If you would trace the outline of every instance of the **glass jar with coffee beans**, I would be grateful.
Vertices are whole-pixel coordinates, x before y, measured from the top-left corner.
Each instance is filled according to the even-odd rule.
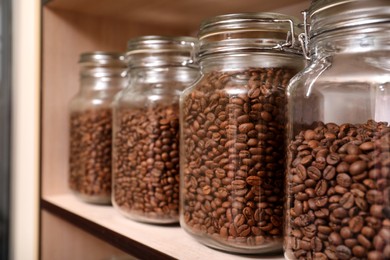
[[[126,86],[127,81],[126,72],[127,66],[123,55],[119,53],[104,52],[81,53],[80,60],[80,87],[79,91],[71,100],[69,106],[70,113],[69,122],[70,143],[69,152],[69,187],[77,197],[86,202],[101,204],[111,204],[111,158],[112,136],[112,119],[111,104],[115,95]]]
[[[244,13],[218,16],[202,23],[199,34],[200,39],[198,57],[202,72],[202,76],[198,82],[184,91],[181,97],[181,226],[198,240],[206,245],[231,252],[251,254],[278,251],[282,250],[284,156],[285,112],[286,99],[285,88],[289,81],[304,65],[304,58],[295,47],[295,39],[299,31],[296,19],[285,15],[269,13]]]
[[[310,60],[309,66],[294,78],[288,88],[288,160],[286,193],[287,197],[285,241],[285,258],[290,259],[390,259],[390,68],[389,64],[390,54],[389,36],[390,30],[390,10],[388,1],[374,0],[366,1],[352,0],[348,1],[337,0],[333,1],[314,1],[309,10],[310,23],[309,34],[304,42],[308,43],[307,55]]]
[[[126,217],[142,222],[163,224],[168,223],[174,223],[179,221],[179,98],[182,91],[196,80],[199,74],[199,69],[193,60],[194,52],[197,42],[196,38],[184,37],[145,36],[129,40],[127,54],[130,82],[127,88],[117,97],[114,105],[113,174],[113,190],[112,199],[114,207]]]

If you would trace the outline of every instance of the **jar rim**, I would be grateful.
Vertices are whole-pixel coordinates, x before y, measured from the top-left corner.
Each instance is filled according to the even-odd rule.
[[[300,54],[301,50],[297,43],[298,36],[302,31],[300,20],[292,16],[277,13],[267,12],[250,12],[246,13],[239,13],[219,15],[203,21],[200,26],[200,30],[198,34],[199,40],[199,47],[198,56],[201,60],[203,56],[217,53],[246,52],[254,51],[279,52],[286,52]]]
[[[275,20],[291,20],[296,26],[300,23],[299,19],[293,16],[278,13],[268,12],[249,12],[245,13],[238,13],[219,15],[205,20],[201,22],[200,30],[198,35],[201,40],[211,34],[238,29],[247,30],[252,30],[258,28],[263,28],[264,25],[270,29],[268,23],[275,23]]]
[[[166,66],[173,67],[189,67],[196,68],[197,66],[194,61],[195,52],[197,48],[198,44],[197,38],[186,36],[167,36],[150,35],[133,38],[129,40],[126,56],[126,60],[129,68],[160,67]]]
[[[142,36],[134,38],[129,40],[127,46],[127,56],[132,54],[139,53],[162,52],[166,52],[178,50],[185,50],[192,51],[195,47],[198,41],[196,38],[187,36],[168,36],[150,35]]]
[[[314,37],[325,32],[350,27],[354,27],[363,25],[390,22],[390,10],[388,0],[314,0],[308,10],[308,13],[311,20],[310,31],[310,38]]]

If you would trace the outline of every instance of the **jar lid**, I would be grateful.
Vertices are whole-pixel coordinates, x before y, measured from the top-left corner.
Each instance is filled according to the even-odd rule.
[[[150,67],[173,66],[178,66],[197,67],[194,61],[195,50],[196,50],[198,39],[191,37],[179,36],[175,37],[165,36],[156,36],[153,35],[149,36],[144,36],[135,38],[128,41],[126,57],[129,68],[140,67]]]
[[[310,30],[310,38],[327,31],[332,31],[341,28],[352,27],[362,25],[373,24],[377,23],[390,22],[390,11],[389,0],[313,0],[308,12],[311,21]]]
[[[262,13],[242,13],[221,15],[202,22],[199,33],[200,47],[198,55],[201,58],[210,54],[216,54],[259,51],[300,54],[301,50],[298,45],[296,40],[298,36],[302,31],[298,26],[300,23],[298,19],[294,17],[276,13],[260,12]]]
[[[121,53],[114,52],[94,51],[96,52],[91,52],[81,53],[79,63],[85,66],[98,67],[121,67],[126,68],[125,56]]]

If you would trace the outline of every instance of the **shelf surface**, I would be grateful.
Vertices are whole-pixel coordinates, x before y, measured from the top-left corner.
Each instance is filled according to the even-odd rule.
[[[102,206],[87,204],[78,200],[73,194],[65,194],[59,195],[49,196],[43,199],[41,203],[43,209],[64,219],[95,235],[100,235],[100,239],[106,239],[106,241],[137,257],[144,258],[146,253],[150,257],[162,259],[168,259],[172,258],[189,260],[194,259],[221,259],[225,260],[234,259],[266,259],[281,260],[285,258],[281,255],[241,255],[229,254],[209,248],[198,242],[177,225],[170,225],[166,226],[158,225],[152,225],[136,222],[126,218],[121,215],[111,206]]]

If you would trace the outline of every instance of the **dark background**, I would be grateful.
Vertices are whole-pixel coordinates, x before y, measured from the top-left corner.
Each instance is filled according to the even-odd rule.
[[[9,254],[10,216],[10,180],[11,146],[11,85],[12,75],[11,71],[12,65],[12,11],[11,4],[12,0],[0,0],[0,259],[2,260],[9,259]]]

